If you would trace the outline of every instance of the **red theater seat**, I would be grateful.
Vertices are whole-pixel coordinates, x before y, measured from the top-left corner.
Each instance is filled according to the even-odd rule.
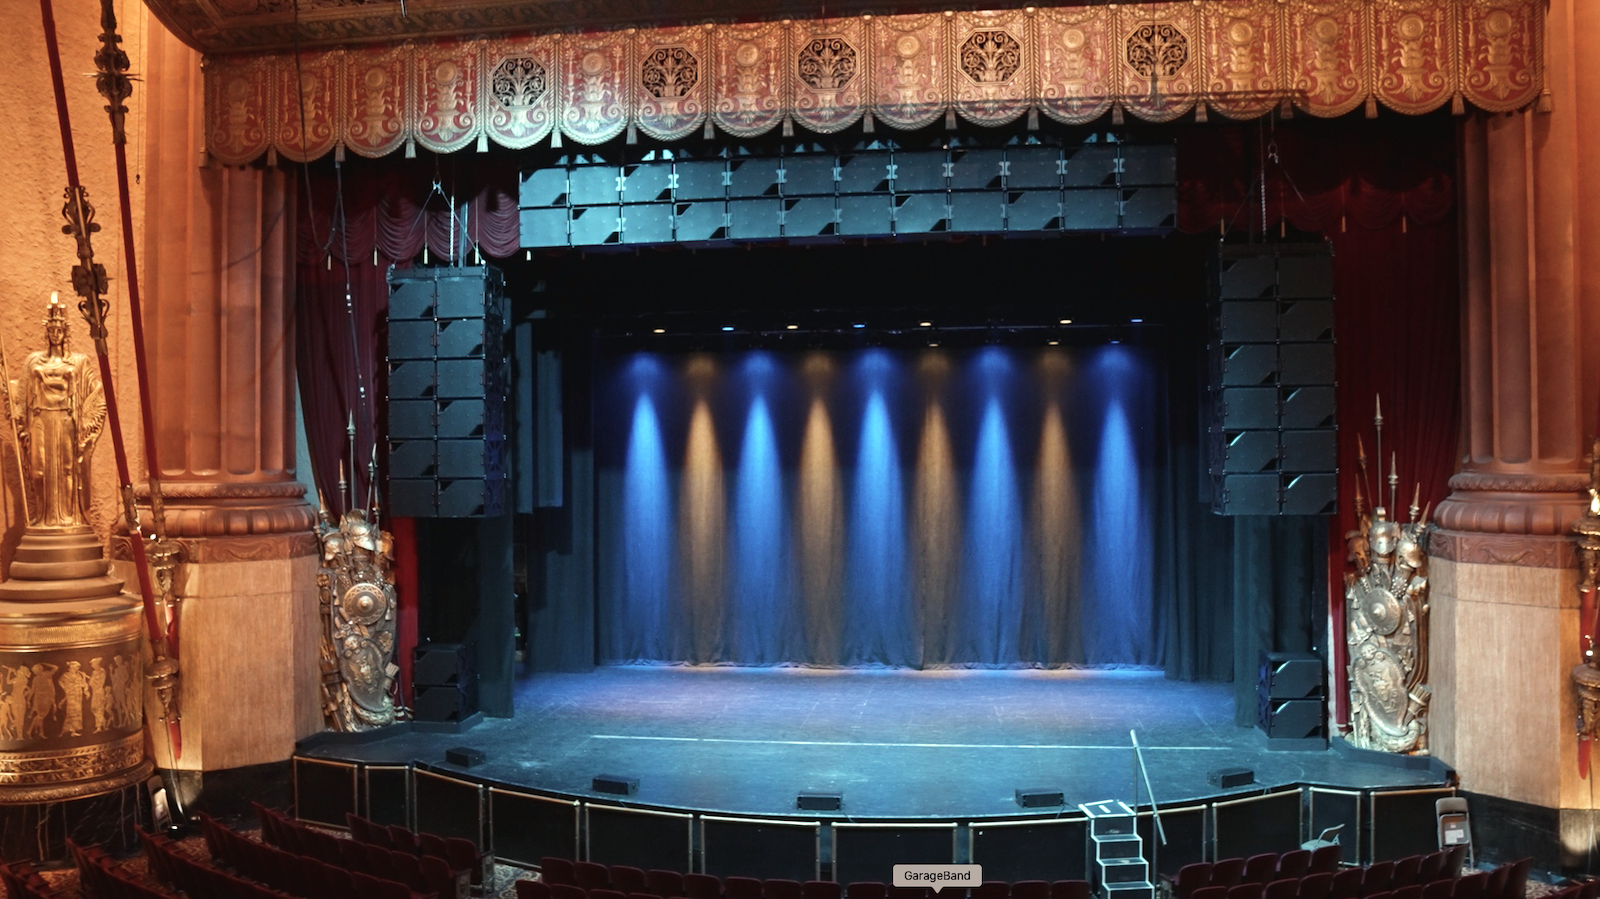
[[[682,878],[686,896],[690,899],[721,899],[722,893],[722,884],[720,879],[712,875],[700,873],[685,873]]]
[[[1265,853],[1252,856],[1246,859],[1238,884],[1265,884],[1278,878],[1277,873],[1278,856],[1274,853]]]
[[[1475,872],[1459,878],[1454,881],[1451,899],[1482,899],[1485,887],[1489,878],[1489,872]]]
[[[1415,882],[1420,885],[1426,886],[1442,878],[1448,861],[1450,850],[1446,849],[1424,855],[1418,869]]]
[[[780,878],[768,878],[762,882],[762,891],[763,899],[804,899],[803,888],[800,882],[792,879]]]
[[[972,888],[969,892],[969,899],[1008,899],[1010,891],[1010,883],[1003,881],[984,881],[978,887]]]
[[[1058,880],[1051,885],[1051,899],[1091,899],[1091,886],[1087,880]]]
[[[927,899],[931,894],[927,888],[923,887],[904,887],[888,886],[888,895],[889,899]]]
[[[650,869],[646,874],[649,891],[664,899],[685,896],[685,891],[683,873],[664,869]]]
[[[551,895],[552,899],[587,899],[587,893],[580,887],[570,884],[551,884]]]
[[[550,886],[542,881],[526,880],[519,880],[514,883],[515,895],[516,899],[552,899]],[[439,899],[449,899],[449,897],[440,896]]]
[[[583,861],[574,862],[574,873],[576,885],[587,891],[609,888],[609,870],[606,866],[598,863]]]
[[[887,889],[884,883],[873,881],[860,881],[849,883],[845,889],[845,894],[848,899],[887,899]]]
[[[1432,881],[1422,886],[1422,899],[1451,899],[1454,887],[1454,881],[1441,878]]]
[[[1309,872],[1312,854],[1309,850],[1297,849],[1284,853],[1279,857],[1276,868],[1276,879],[1283,879],[1288,878],[1297,879],[1303,877]]]
[[[1175,899],[1189,899],[1196,890],[1210,884],[1212,868],[1212,864],[1205,862],[1197,862],[1182,866],[1171,882],[1171,891]]]
[[[1264,885],[1259,883],[1242,883],[1228,889],[1227,899],[1263,899]]]
[[[1391,881],[1391,890],[1397,890],[1420,883],[1418,876],[1422,866],[1423,857],[1419,855],[1413,855],[1395,861]]]
[[[728,899],[762,899],[762,883],[759,879],[741,876],[730,876],[722,878],[723,895]]]
[[[1246,859],[1239,857],[1217,860],[1212,866],[1210,886],[1232,887],[1239,884],[1242,880]]]
[[[609,869],[612,888],[625,893],[641,893],[650,892],[645,871],[636,867],[624,865],[611,865]]]
[[[1050,899],[1050,886],[1048,882],[1043,880],[1024,880],[1011,883],[1010,899]]]
[[[540,873],[542,882],[553,885],[557,884],[576,885],[573,861],[566,859],[546,856],[540,860]]]
[[[1330,872],[1320,872],[1308,875],[1300,880],[1299,899],[1326,899],[1330,896],[1334,874]]]
[[[803,899],[842,899],[842,890],[840,885],[833,881],[810,880],[802,883],[802,891]]]
[[[1198,889],[1191,895],[1191,899],[1227,899],[1231,887],[1221,885],[1205,886]]]
[[[1342,856],[1343,847],[1339,844],[1334,843],[1329,845],[1321,846],[1312,851],[1309,873],[1334,873],[1338,871]]]
[[[627,894],[608,888],[595,888],[587,891],[587,896],[591,899],[627,899]]]
[[[1300,882],[1298,879],[1286,878],[1269,882],[1262,890],[1263,899],[1296,899],[1299,891]]]

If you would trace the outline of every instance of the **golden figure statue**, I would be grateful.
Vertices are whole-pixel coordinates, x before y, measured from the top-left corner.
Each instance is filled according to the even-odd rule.
[[[392,660],[396,637],[396,597],[393,581],[393,537],[368,521],[365,512],[356,508],[344,515],[336,527],[324,511],[319,514],[318,534],[324,557],[318,576],[323,631],[321,665],[325,717],[330,728],[341,731],[364,731],[395,723],[398,712],[391,693],[398,667]]]
[[[29,504],[29,526],[47,529],[87,528],[87,462],[106,420],[106,404],[96,366],[89,356],[68,350],[66,306],[53,296],[44,322],[48,348],[28,354],[22,365],[21,378],[10,387],[16,432],[25,466]]]
[[[1431,528],[1425,509],[1419,509],[1420,484],[1413,495],[1407,524],[1392,520],[1381,498],[1368,515],[1361,485],[1366,479],[1366,455],[1363,447],[1357,451],[1360,468],[1355,500],[1357,528],[1344,535],[1355,570],[1345,575],[1346,637],[1349,653],[1350,731],[1345,738],[1354,747],[1398,753],[1427,753],[1427,711],[1432,693],[1428,684],[1427,644],[1428,592],[1426,543]],[[1399,479],[1391,462],[1389,480],[1391,506]],[[1380,407],[1377,423],[1381,447],[1382,420]]]

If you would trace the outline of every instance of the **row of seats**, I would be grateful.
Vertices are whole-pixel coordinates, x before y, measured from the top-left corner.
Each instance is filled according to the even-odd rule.
[[[1295,879],[1280,879],[1264,884],[1211,885],[1192,889],[1187,893],[1188,899],[1363,899],[1521,899],[1527,878],[1528,860],[1506,865],[1491,872],[1479,872],[1458,876],[1464,856],[1464,846],[1433,854],[1377,863],[1367,868],[1346,868],[1333,873],[1322,872]],[[1179,877],[1174,880],[1174,896],[1186,873],[1180,869]]]
[[[486,860],[473,841],[457,837],[443,837],[425,832],[415,832],[401,825],[382,825],[352,813],[347,813],[346,818],[351,837],[358,842],[387,848],[394,851],[443,859],[454,872],[465,872],[470,879],[471,886],[481,887],[486,873]],[[262,808],[258,806],[258,816],[262,815]]]
[[[1600,881],[1590,880],[1585,882],[1574,883],[1546,896],[1545,899],[1596,899],[1600,894]]]
[[[46,881],[27,862],[18,862],[9,864],[0,863],[0,883],[6,887],[6,895],[12,899],[53,899],[53,895]]]
[[[82,895],[95,897],[99,899],[171,899],[170,895],[146,885],[124,873],[100,847],[82,847],[69,840],[67,844],[69,852],[79,873],[79,891]],[[13,891],[8,894],[13,897],[33,894]]]
[[[365,854],[359,851],[361,845],[324,834],[336,846],[348,845],[358,850],[353,853],[337,853],[333,861],[313,855],[299,853],[271,841],[267,827],[262,827],[268,842],[256,842],[201,813],[203,832],[213,859],[244,876],[297,896],[311,896],[319,890],[343,886],[346,880],[351,881],[361,899],[412,899],[415,895],[439,896],[441,891],[419,888],[369,870]],[[454,882],[445,871],[443,896],[447,899],[454,897]],[[328,875],[328,870],[336,870],[340,874]],[[420,869],[416,880],[421,887]]]
[[[454,872],[444,858],[389,848],[385,846],[351,839],[342,839],[300,824],[256,802],[255,807],[264,842],[281,850],[391,882],[402,884],[411,892],[424,895],[431,894],[450,899],[466,893],[467,871]],[[232,835],[235,840],[248,838]]]
[[[286,895],[264,884],[253,882],[194,860],[181,853],[163,836],[157,836],[141,830],[140,835],[152,878],[174,890],[181,891],[185,896],[212,899],[285,899]]]
[[[597,899],[709,899],[923,899],[931,892],[926,888],[895,888],[876,881],[855,882],[843,887],[834,881],[801,881],[779,878],[760,879],[736,876],[722,877],[660,869],[645,871],[633,866],[581,862],[547,856],[540,861],[541,881],[526,888],[522,899]],[[1041,880],[1015,882],[990,881],[966,891],[944,890],[938,895],[969,893],[972,899],[1088,899],[1090,887],[1086,880],[1064,880],[1051,883]]]
[[[1332,873],[1338,869],[1342,850],[1336,843],[1313,850],[1297,849],[1282,853],[1264,853],[1251,856],[1230,858],[1212,862],[1198,862],[1183,866],[1174,877],[1165,878],[1175,899],[1190,899],[1195,890],[1215,886],[1232,887],[1244,884],[1262,884],[1285,879],[1298,879],[1311,874]]]

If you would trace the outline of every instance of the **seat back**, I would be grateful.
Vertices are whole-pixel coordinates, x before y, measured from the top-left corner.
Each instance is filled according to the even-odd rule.
[[[574,872],[576,885],[586,890],[609,888],[609,870],[605,865],[593,862],[583,861],[574,862]]]
[[[1489,873],[1480,871],[1463,876],[1453,881],[1453,889],[1450,899],[1482,899],[1485,887],[1489,878]]]
[[[1328,899],[1331,890],[1334,874],[1330,872],[1320,872],[1307,875],[1299,880],[1298,899]]]
[[[587,899],[587,894],[582,888],[572,884],[551,884],[551,893],[552,899]]]
[[[664,869],[651,869],[646,872],[648,891],[664,899],[684,896],[684,880],[681,872]]]
[[[576,884],[573,862],[563,858],[546,856],[540,859],[540,871],[541,879],[544,883],[553,885],[558,884],[572,885]]]
[[[1243,883],[1228,888],[1227,899],[1263,899],[1264,885],[1259,883]]]
[[[1283,853],[1279,858],[1276,867],[1277,879],[1298,879],[1305,876],[1309,872],[1312,852],[1305,849],[1298,849]]]
[[[1216,861],[1212,866],[1210,886],[1233,887],[1241,882],[1246,859],[1239,857],[1234,857]]]
[[[1329,899],[1359,899],[1362,893],[1362,883],[1365,873],[1363,869],[1354,867],[1341,869],[1332,874],[1329,893]]]
[[[1246,858],[1241,876],[1238,882],[1242,884],[1265,884],[1277,878],[1277,870],[1278,856],[1274,853],[1263,853]]]
[[[1419,883],[1418,875],[1422,866],[1423,858],[1419,855],[1411,855],[1394,862],[1391,880],[1391,889],[1398,890]]]
[[[1311,851],[1311,859],[1308,873],[1333,873],[1337,871],[1342,857],[1342,846],[1336,842],[1326,845],[1320,846]]]
[[[796,880],[784,878],[768,878],[762,882],[762,893],[763,899],[803,899],[803,892],[801,883]]]
[[[609,870],[610,879],[613,888],[624,893],[643,892],[648,892],[647,878],[644,870],[633,866],[623,865],[610,865]]]
[[[729,899],[761,899],[762,893],[762,883],[759,879],[742,876],[730,876],[722,878],[723,895]]]
[[[1024,880],[1012,882],[1010,893],[1011,899],[1050,899],[1050,886],[1048,882],[1043,880]]]
[[[1195,890],[1210,883],[1212,864],[1203,861],[1188,864],[1179,869],[1172,883],[1172,893],[1176,899],[1188,899]]]
[[[684,873],[683,878],[683,884],[686,896],[690,899],[721,899],[722,893],[722,884],[720,879],[713,875],[698,873]]]
[[[1051,899],[1090,899],[1091,893],[1091,886],[1087,880],[1059,880],[1052,883],[1051,888]]]
[[[1262,891],[1263,899],[1296,899],[1299,889],[1299,879],[1285,878],[1272,881],[1265,885]]]
[[[515,895],[516,899],[552,899],[549,885],[541,881],[527,880],[517,880],[514,884]]]
[[[802,893],[803,899],[842,899],[842,887],[835,881],[809,880],[802,883]]]
[[[845,896],[849,899],[886,899],[887,891],[885,883],[873,881],[859,881],[848,884],[845,889]]]

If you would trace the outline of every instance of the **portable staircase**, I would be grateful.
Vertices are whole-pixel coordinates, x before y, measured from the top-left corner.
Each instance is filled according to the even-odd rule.
[[[1150,865],[1144,856],[1143,841],[1137,831],[1135,811],[1121,800],[1103,800],[1079,805],[1089,820],[1093,855],[1089,867],[1097,895],[1104,899],[1154,899],[1154,887],[1150,873]]]

